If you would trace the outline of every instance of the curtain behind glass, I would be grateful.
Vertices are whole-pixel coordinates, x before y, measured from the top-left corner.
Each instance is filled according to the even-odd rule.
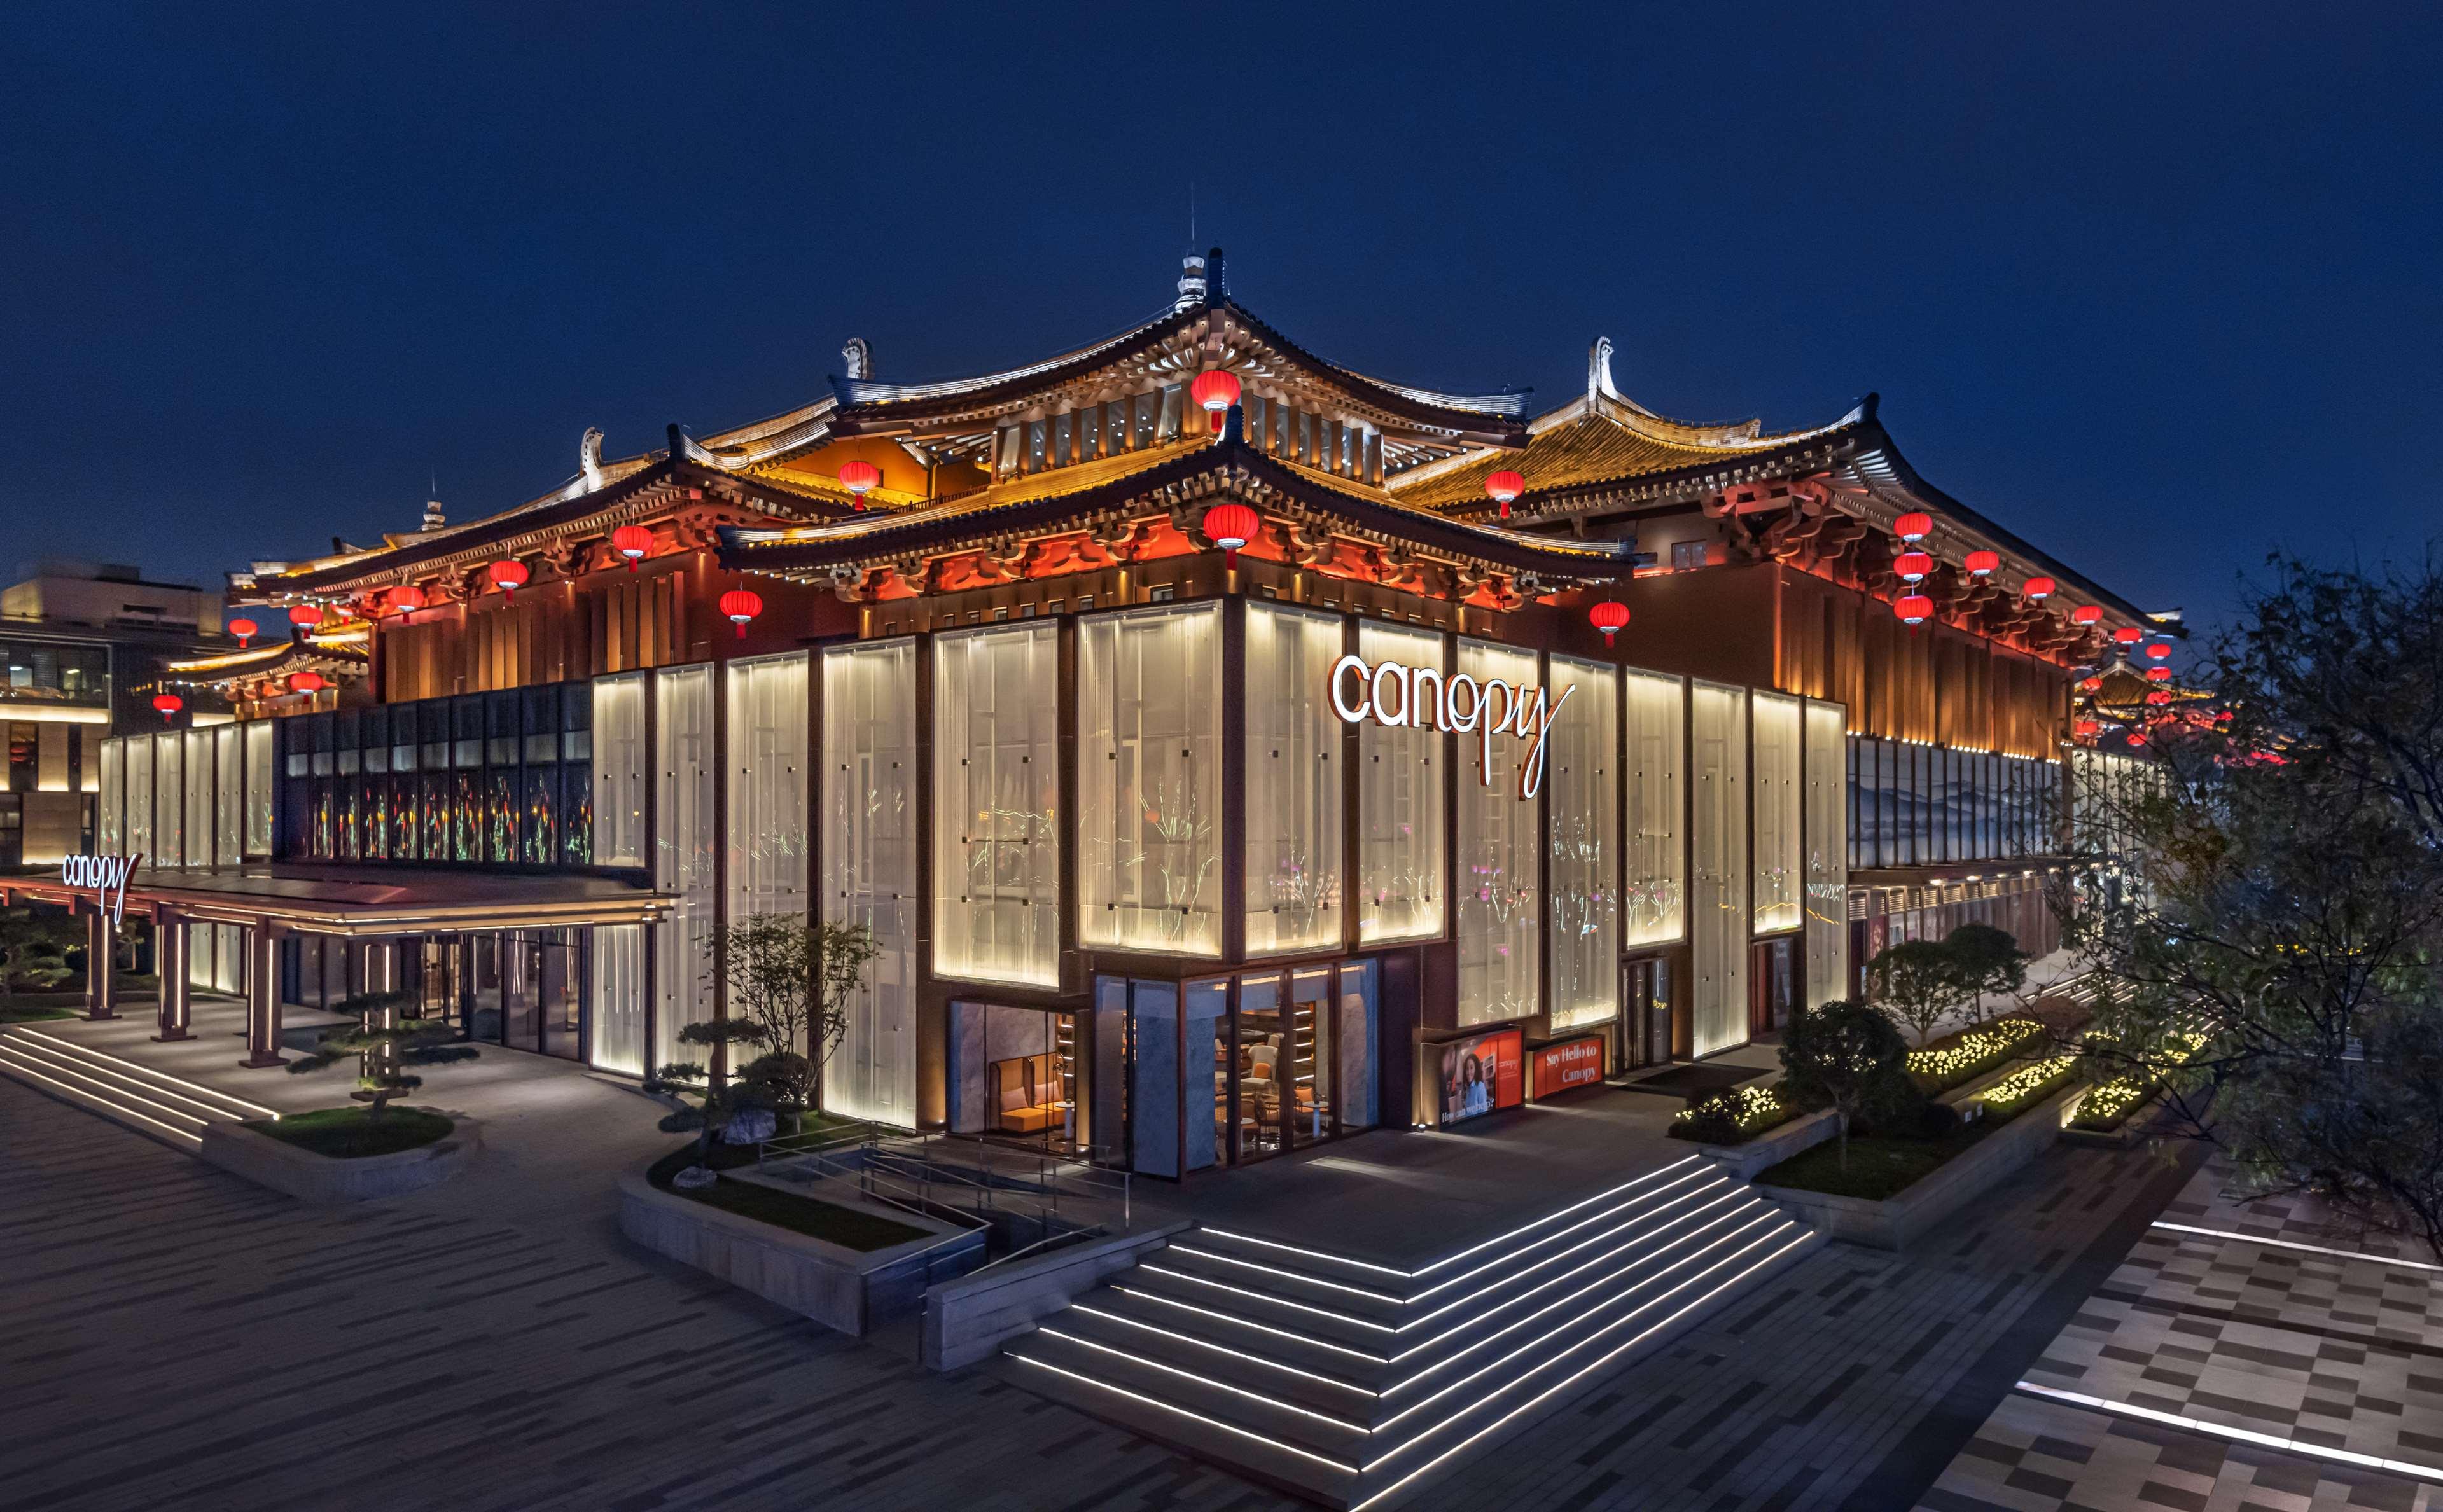
[[[849,1029],[824,1068],[823,1106],[845,1116],[912,1127],[916,1117],[915,935],[916,921],[916,822],[915,642],[902,639],[828,651],[822,658],[823,691],[821,909],[825,920],[869,926],[882,953],[868,966],[864,986],[848,1001]]]
[[[1754,928],[1758,934],[1799,927],[1803,918],[1804,855],[1801,832],[1803,799],[1800,783],[1800,758],[1803,737],[1800,700],[1760,691],[1752,696],[1754,840]]]
[[[592,1041],[587,1056],[595,1067],[621,1074],[639,1075],[645,1071],[645,1011],[647,993],[644,968],[644,933],[641,925],[600,926],[594,929],[588,1029]]]
[[[712,999],[707,981],[707,944],[717,914],[712,668],[706,665],[665,669],[658,674],[656,756],[659,826],[652,865],[655,889],[678,897],[670,917],[655,924],[653,1068],[673,1063],[710,1064],[708,1050],[680,1045],[677,1036],[682,1027],[712,1018]]]
[[[1249,956],[1332,946],[1340,942],[1344,882],[1342,764],[1332,758],[1340,744],[1342,725],[1326,698],[1332,668],[1342,653],[1341,618],[1250,603],[1246,605],[1245,735],[1245,946]]]
[[[1746,1040],[1749,907],[1746,690],[1699,683],[1692,687],[1693,815],[1692,949],[1694,966],[1693,1050],[1698,1057],[1737,1046]]]
[[[1057,629],[1043,623],[937,636],[934,641],[934,929],[936,972],[967,979],[1056,987],[1058,978],[1058,811]]]
[[[1222,714],[1220,606],[1212,604],[1091,617],[1078,622],[1080,810],[1076,833],[1081,941],[1086,944],[1212,956],[1221,949]]]
[[[1552,1021],[1555,1029],[1608,1021],[1616,1014],[1621,985],[1618,835],[1621,774],[1619,759],[1619,683],[1612,667],[1553,655],[1550,660],[1549,681],[1553,701],[1569,696],[1551,732],[1546,783],[1552,804],[1550,881]]]
[[[274,729],[271,720],[249,720],[244,727],[246,803],[244,850],[247,858],[268,857],[272,849],[275,794],[274,773]]]
[[[1806,1002],[1809,1007],[1848,995],[1847,858],[1848,854],[1846,712],[1842,705],[1810,701],[1805,708]]]
[[[1627,727],[1625,780],[1628,849],[1623,899],[1625,942],[1631,947],[1680,940],[1686,931],[1685,785],[1683,775],[1685,746],[1685,686],[1680,678],[1631,671],[1625,678]]]
[[[1438,937],[1445,923],[1444,871],[1446,850],[1444,737],[1434,728],[1390,727],[1370,720],[1359,725],[1360,937],[1368,942]],[[1361,622],[1358,652],[1369,666],[1387,661],[1438,672],[1445,671],[1445,643],[1440,634]]]
[[[799,652],[734,662],[726,667],[727,768],[727,916],[734,924],[762,915],[780,914],[802,920],[807,911],[809,735],[808,656]]]
[[[595,680],[592,690],[592,744],[595,786],[593,854],[597,865],[619,866],[646,865],[645,847],[648,759],[645,748],[645,679],[638,673]]]
[[[1517,797],[1519,767],[1530,746],[1523,739],[1500,735],[1491,742],[1491,772],[1483,769],[1484,747],[1480,737],[1462,737],[1457,841],[1460,882],[1456,928],[1460,960],[1459,1023],[1463,1027],[1527,1016],[1538,1011],[1541,970],[1538,845],[1543,794],[1528,800]],[[1459,643],[1458,674],[1482,684],[1497,680],[1515,684],[1535,685],[1538,666],[1533,653],[1463,639]]]

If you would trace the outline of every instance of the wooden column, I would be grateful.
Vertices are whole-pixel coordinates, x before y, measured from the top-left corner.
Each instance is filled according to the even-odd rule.
[[[281,998],[279,979],[278,938],[269,920],[260,920],[252,926],[248,945],[248,1056],[239,1065],[252,1069],[286,1065],[286,1058],[280,1053],[281,1025]]]
[[[86,968],[87,972],[86,1007],[88,1019],[104,1020],[115,1018],[116,991],[115,976],[117,932],[111,912],[98,903],[87,916]]]
[[[167,907],[156,910],[155,920],[156,973],[159,984],[157,1001],[157,1032],[152,1037],[160,1043],[189,1039],[191,1013],[190,961],[190,934],[188,922]]]

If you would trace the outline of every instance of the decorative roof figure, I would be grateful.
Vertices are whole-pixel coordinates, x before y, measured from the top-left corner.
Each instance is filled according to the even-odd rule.
[[[851,337],[841,350],[844,366],[844,376],[853,379],[870,379],[875,376],[871,345],[864,337]]]
[[[585,493],[597,491],[603,486],[604,479],[601,465],[602,446],[604,436],[600,428],[589,427],[580,439],[580,473],[583,479]]]
[[[1177,282],[1177,296],[1173,307],[1174,312],[1184,312],[1205,302],[1207,298],[1208,282],[1206,275],[1207,262],[1204,256],[1190,251],[1183,260],[1183,272]]]

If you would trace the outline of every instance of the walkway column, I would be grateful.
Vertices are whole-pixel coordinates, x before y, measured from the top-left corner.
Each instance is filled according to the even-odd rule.
[[[269,920],[260,920],[253,925],[249,939],[248,1032],[249,1054],[240,1065],[246,1067],[268,1067],[287,1064],[281,1052],[281,993],[279,978],[279,942]]]
[[[155,920],[156,975],[159,982],[156,1041],[169,1042],[190,1038],[190,925],[171,908],[156,908]]]
[[[87,985],[86,1003],[88,1019],[102,1020],[115,1018],[116,992],[115,978],[117,933],[112,917],[106,909],[98,905],[87,915],[88,936],[86,950]]]

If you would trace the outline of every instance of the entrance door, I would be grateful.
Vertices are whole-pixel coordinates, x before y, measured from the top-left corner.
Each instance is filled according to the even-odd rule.
[[[1333,1131],[1336,1055],[1334,1012],[1336,966],[1296,969],[1291,975],[1289,1036],[1283,1108],[1292,1148],[1316,1143]]]
[[[1629,961],[1624,968],[1624,1010],[1620,1024],[1620,1051],[1617,1065],[1624,1070],[1634,1070],[1668,1062],[1671,1057],[1667,962],[1658,957]]]
[[[1796,997],[1795,938],[1786,937],[1755,942],[1750,973],[1750,1037],[1773,1033],[1786,1025]]]

